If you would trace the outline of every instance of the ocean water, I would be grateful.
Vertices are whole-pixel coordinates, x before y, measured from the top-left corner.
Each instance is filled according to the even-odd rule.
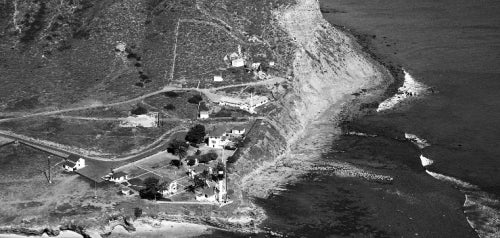
[[[345,124],[345,131],[349,133],[333,143],[330,152],[324,153],[318,162],[318,166],[329,161],[347,162],[371,173],[394,177],[391,183],[379,183],[363,179],[334,177],[323,171],[312,171],[299,182],[288,186],[286,191],[277,194],[266,200],[257,201],[267,210],[269,218],[263,225],[264,229],[284,236],[303,237],[500,237],[500,123],[500,1],[492,0],[471,1],[467,0],[320,0],[324,17],[332,24],[346,27],[356,33],[368,35],[370,48],[381,60],[403,67],[410,79],[435,91],[421,97],[413,97],[407,106],[368,115]]]

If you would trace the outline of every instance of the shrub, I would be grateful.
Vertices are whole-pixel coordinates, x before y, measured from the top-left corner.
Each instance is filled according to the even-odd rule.
[[[197,95],[194,95],[190,98],[188,100],[189,103],[194,104],[199,104],[203,99],[201,95],[195,94]]]

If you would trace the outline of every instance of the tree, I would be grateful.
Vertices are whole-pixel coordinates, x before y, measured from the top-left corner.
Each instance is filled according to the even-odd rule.
[[[180,160],[174,159],[170,161],[170,165],[174,166],[178,168],[182,165],[182,162]]]
[[[174,155],[176,155],[181,159],[185,157],[187,153],[188,145],[184,142],[179,140],[175,140],[171,143],[170,144],[170,149]]]
[[[237,161],[237,157],[234,155],[230,156],[227,158],[227,163],[235,163]]]
[[[188,100],[189,103],[194,104],[198,104],[204,99],[200,96],[202,95],[195,94],[197,95],[194,95],[190,98]]]
[[[196,125],[190,129],[186,135],[185,140],[192,143],[198,144],[202,143],[206,134],[205,129],[206,128],[202,125],[198,124]]]
[[[157,178],[153,177],[149,177],[144,180],[144,182],[145,188],[140,190],[139,193],[140,197],[144,199],[151,199],[149,200],[156,199],[160,199],[162,198],[162,194],[158,192],[160,188],[159,184],[159,180]]]
[[[197,188],[203,188],[207,185],[206,184],[205,180],[198,176],[195,176],[194,179],[194,187]]]

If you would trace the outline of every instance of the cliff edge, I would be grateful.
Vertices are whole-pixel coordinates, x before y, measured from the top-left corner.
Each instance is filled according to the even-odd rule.
[[[322,17],[317,0],[298,0],[296,4],[275,13],[280,25],[294,41],[296,48],[293,64],[292,88],[289,93],[280,100],[281,107],[270,113],[270,123],[279,133],[263,133],[263,142],[255,146],[254,150],[261,150],[262,153],[252,153],[251,149],[239,159],[236,168],[247,168],[252,164],[258,164],[258,168],[248,172],[242,179],[242,187],[249,195],[259,197],[266,197],[273,191],[279,190],[281,186],[291,181],[307,171],[320,154],[321,150],[331,143],[340,132],[338,124],[344,117],[357,113],[359,108],[359,102],[366,101],[373,101],[379,99],[389,84],[394,81],[388,70],[372,59],[362,51],[360,46],[353,37],[329,24]]]

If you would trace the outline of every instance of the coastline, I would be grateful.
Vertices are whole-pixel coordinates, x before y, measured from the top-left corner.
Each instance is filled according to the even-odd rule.
[[[280,23],[295,40],[298,47],[294,63],[295,89],[300,98],[294,98],[293,104],[284,102],[285,105],[293,105],[295,110],[284,111],[294,115],[297,119],[298,128],[281,130],[287,140],[284,152],[277,157],[262,164],[255,170],[243,178],[242,185],[251,196],[259,198],[266,198],[270,195],[278,192],[287,184],[293,183],[302,175],[314,167],[314,163],[319,159],[325,148],[342,134],[340,126],[343,121],[363,114],[370,110],[375,108],[379,101],[384,100],[386,94],[392,95],[394,91],[390,85],[400,85],[402,80],[395,80],[393,75],[397,75],[398,70],[389,71],[368,52],[363,51],[364,47],[358,43],[358,39],[344,30],[333,26],[324,19],[320,11],[319,2],[312,0],[298,0],[297,4],[285,10],[278,18]],[[337,47],[338,52],[334,52],[330,47],[332,43]],[[345,57],[339,60],[334,54],[339,54]],[[274,120],[279,124],[281,119],[275,116]],[[321,135],[325,140],[318,140],[316,135]],[[363,171],[357,174],[362,177]],[[361,75],[354,72],[361,71]],[[294,20],[299,18],[301,22]],[[280,124],[288,123],[285,121]]]

